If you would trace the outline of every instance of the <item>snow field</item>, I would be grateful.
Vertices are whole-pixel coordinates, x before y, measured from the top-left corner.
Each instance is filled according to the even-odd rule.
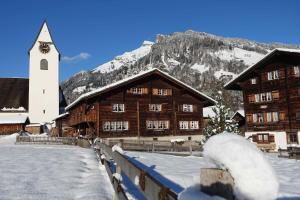
[[[46,146],[38,145],[14,145],[16,135],[14,135],[0,138],[0,199],[11,200],[39,200],[43,199],[60,200],[70,200],[91,199],[112,200],[114,192],[106,171],[100,167],[95,154],[92,149],[86,149],[74,146],[50,145]]]

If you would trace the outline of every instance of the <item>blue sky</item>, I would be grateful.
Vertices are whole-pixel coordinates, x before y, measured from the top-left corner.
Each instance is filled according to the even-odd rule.
[[[144,40],[154,41],[157,33],[167,34],[191,29],[197,31],[205,32],[228,37],[237,37],[266,42],[280,42],[300,45],[300,17],[299,13],[300,1],[260,0],[240,0],[232,1],[210,0],[204,1],[196,0],[95,0],[75,1],[67,0],[63,1],[53,0],[49,1],[27,0],[1,0],[0,5],[0,77],[28,77],[28,56],[27,51],[30,47],[44,19],[47,19],[52,34],[58,48],[63,56],[72,57],[78,56],[73,62],[62,61],[60,65],[60,80],[64,80],[79,71],[91,69],[126,51],[132,50],[140,46]]]

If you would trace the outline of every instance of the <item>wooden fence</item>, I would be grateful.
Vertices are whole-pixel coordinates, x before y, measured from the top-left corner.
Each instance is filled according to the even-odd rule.
[[[170,152],[188,152],[192,153],[194,151],[201,151],[203,147],[194,141],[174,142],[169,141],[141,140],[120,139],[106,139],[108,140],[103,140],[106,145],[112,146],[116,144],[120,144],[122,148],[122,149],[130,151],[137,151],[158,152],[166,151]]]
[[[77,143],[77,139],[72,137],[53,137],[31,136],[33,137],[25,136],[17,136],[16,139],[16,143],[19,144],[59,144],[72,145],[76,145]]]
[[[107,170],[109,176],[113,184],[115,191],[116,198],[121,200],[128,199],[121,184],[119,180],[118,180],[112,175],[113,173],[111,165],[116,164],[115,173],[122,174],[126,175],[131,182],[136,184],[136,186],[139,192],[144,195],[146,199],[157,200],[177,200],[177,194],[169,188],[161,183],[160,181],[156,179],[144,169],[140,167],[129,159],[129,158],[123,155],[116,151],[113,152],[110,146],[101,142],[96,149],[99,158],[102,158],[101,161],[105,166]],[[105,160],[101,155],[105,154]]]

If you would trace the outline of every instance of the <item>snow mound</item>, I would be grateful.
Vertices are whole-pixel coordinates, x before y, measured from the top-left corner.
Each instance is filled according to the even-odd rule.
[[[15,144],[16,140],[16,136],[18,136],[18,133],[16,133],[6,136],[0,137],[0,145],[10,145]]]
[[[113,146],[112,149],[113,152],[117,151],[118,152],[121,154],[124,154],[124,152],[122,148],[118,145],[117,144]]]
[[[234,190],[235,194],[238,199],[265,200],[269,200],[276,199],[278,194],[279,184],[275,172],[268,161],[257,147],[242,137],[231,133],[224,132],[224,133],[211,137],[204,145],[204,156],[210,159],[220,167],[228,169],[235,181],[235,186]]]

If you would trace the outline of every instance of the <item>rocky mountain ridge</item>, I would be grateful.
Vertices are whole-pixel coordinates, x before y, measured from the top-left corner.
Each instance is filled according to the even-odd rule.
[[[157,35],[155,44],[146,40],[139,48],[116,57],[113,60],[103,64],[89,71],[83,71],[76,74],[61,84],[68,103],[73,101],[84,93],[133,75],[143,70],[155,67],[160,69],[191,86],[212,97],[221,90],[225,100],[230,107],[235,110],[241,107],[242,98],[240,92],[229,91],[223,90],[223,85],[232,78],[249,66],[254,64],[270,51],[275,48],[300,48],[299,46],[276,43],[261,43],[244,39],[234,38],[226,38],[202,32],[187,31],[185,32],[178,32],[168,35]]]

